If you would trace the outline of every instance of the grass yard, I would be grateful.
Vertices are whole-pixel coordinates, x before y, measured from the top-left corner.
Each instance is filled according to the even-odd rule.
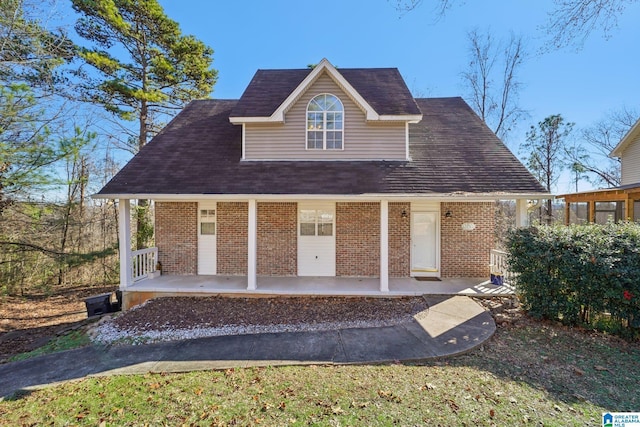
[[[467,355],[421,364],[406,364],[355,366],[320,366],[256,368],[174,374],[156,374],[92,378],[32,392],[25,392],[0,403],[0,424],[13,426],[50,425],[190,425],[201,426],[250,425],[355,425],[359,426],[392,425],[479,425],[533,425],[566,426],[600,425],[601,411],[640,411],[640,346],[598,334],[524,320],[514,326],[499,329],[495,336],[482,347]]]

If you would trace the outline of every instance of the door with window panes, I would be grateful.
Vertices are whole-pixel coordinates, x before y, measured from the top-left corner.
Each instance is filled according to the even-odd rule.
[[[298,203],[298,276],[335,276],[335,203],[307,203]]]
[[[198,227],[198,274],[203,275],[216,275],[216,236],[217,232],[216,227],[216,202],[199,202]]]

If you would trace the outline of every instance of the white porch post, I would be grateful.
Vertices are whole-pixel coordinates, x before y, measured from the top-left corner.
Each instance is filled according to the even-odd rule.
[[[256,290],[257,286],[257,280],[256,276],[257,272],[257,209],[256,200],[254,199],[248,201],[248,272],[247,290]]]
[[[132,284],[131,257],[131,224],[130,203],[130,199],[120,199],[118,204],[119,220],[119,249],[120,271],[120,289],[123,290]]]
[[[388,236],[389,215],[388,206],[388,200],[381,200],[380,205],[380,292],[389,292],[389,281],[388,266],[389,258],[388,249],[389,251]]]
[[[527,205],[527,199],[516,199],[516,227],[521,228],[529,226],[529,221]]]

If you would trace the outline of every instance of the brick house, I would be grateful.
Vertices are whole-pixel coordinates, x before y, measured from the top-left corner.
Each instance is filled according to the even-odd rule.
[[[130,199],[145,198],[155,202],[155,232],[157,248],[132,252],[126,244],[121,249],[121,288],[134,293],[138,278],[150,276],[157,257],[162,266],[162,276],[206,277],[213,293],[223,281],[242,278],[244,291],[257,293],[270,278],[360,278],[376,284],[375,292],[385,294],[396,279],[470,277],[488,277],[490,252],[494,245],[494,213],[496,200],[516,200],[516,224],[525,225],[527,200],[548,197],[545,190],[461,98],[413,98],[397,69],[337,69],[324,59],[314,69],[258,70],[239,100],[201,100],[191,102],[95,196],[119,200],[121,243],[130,241]],[[173,293],[183,290],[178,283]]]

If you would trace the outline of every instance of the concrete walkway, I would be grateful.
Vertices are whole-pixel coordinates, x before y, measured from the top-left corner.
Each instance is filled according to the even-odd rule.
[[[387,327],[344,329],[329,331],[295,332],[213,337],[183,341],[134,346],[93,346],[42,356],[27,360],[0,365],[0,396],[7,396],[18,390],[36,388],[89,376],[137,374],[152,372],[177,372],[272,365],[376,363],[396,361],[412,361],[456,355],[471,350],[490,338],[495,331],[496,325],[490,313],[470,298],[463,296],[426,296],[429,309],[416,315],[412,320],[398,325]]]

